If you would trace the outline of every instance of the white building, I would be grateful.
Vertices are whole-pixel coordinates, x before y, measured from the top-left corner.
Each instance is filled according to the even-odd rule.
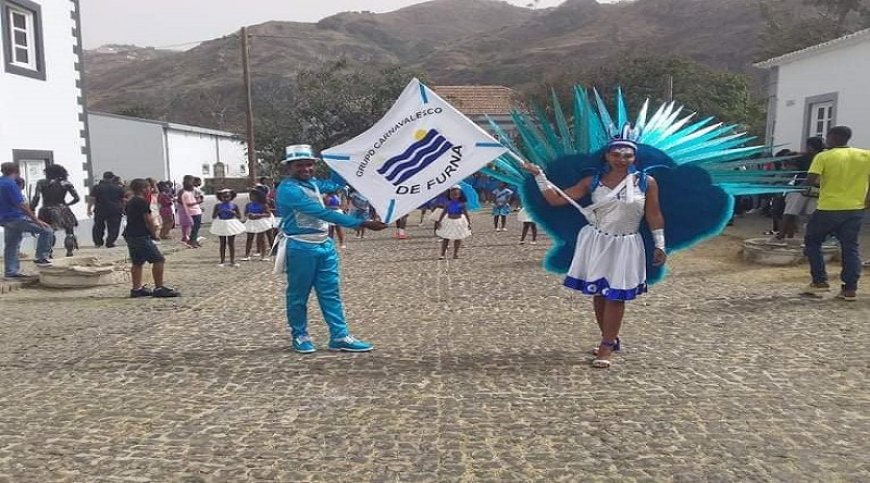
[[[767,144],[797,150],[803,149],[806,138],[814,136],[824,136],[828,129],[835,125],[845,125],[852,128],[854,135],[850,144],[857,147],[870,148],[870,65],[870,28],[837,39],[755,64],[759,68],[769,69],[769,104],[767,134]]]
[[[48,164],[56,163],[65,167],[70,175],[70,180],[81,194],[85,193],[91,177],[87,139],[88,131],[82,82],[83,71],[79,6],[79,0],[0,0],[0,107],[0,163],[13,162],[19,164],[30,194],[37,180],[44,177],[43,171]],[[85,218],[86,208],[84,200],[72,208],[79,218]]]
[[[246,148],[241,138],[233,133],[186,125],[121,116],[112,114],[90,111],[88,115],[93,171],[99,177],[104,171],[111,171],[125,180],[150,177],[159,180],[170,180],[180,182],[186,174],[204,178],[242,178],[248,176]]]

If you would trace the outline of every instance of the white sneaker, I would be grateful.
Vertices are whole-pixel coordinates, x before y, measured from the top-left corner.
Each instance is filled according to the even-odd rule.
[[[234,263],[230,266],[234,268],[239,268],[240,266],[240,264],[236,263]]]
[[[263,257],[259,260],[263,262],[267,262],[271,261],[271,259],[270,257]]]
[[[225,268],[227,265],[224,263],[219,263],[217,266],[220,268]]]
[[[531,245],[535,245],[538,243],[535,241],[531,241],[530,243]]]
[[[345,244],[341,244],[340,247],[342,249],[346,249],[347,247],[347,245]]]
[[[244,257],[239,260],[241,261],[251,261],[251,257]]]

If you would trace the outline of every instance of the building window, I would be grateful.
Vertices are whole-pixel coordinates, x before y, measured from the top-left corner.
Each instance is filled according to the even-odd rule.
[[[0,0],[0,11],[2,11],[2,24],[5,66],[7,72],[43,80],[45,80],[45,71],[42,32],[41,6],[28,0]]]
[[[824,137],[833,124],[834,101],[829,101],[827,102],[815,103],[810,105],[810,132],[808,133],[809,137],[819,136]]]
[[[811,97],[806,99],[805,110],[805,129],[804,134],[806,138],[819,136],[824,138],[830,128],[834,126],[836,122],[838,97],[838,93],[832,93]]]
[[[244,165],[240,165],[239,170],[240,173],[245,174],[246,172],[247,166],[243,164]]]
[[[202,174],[207,176],[209,175],[211,171],[210,169],[210,165],[206,163],[203,163],[202,166]]]

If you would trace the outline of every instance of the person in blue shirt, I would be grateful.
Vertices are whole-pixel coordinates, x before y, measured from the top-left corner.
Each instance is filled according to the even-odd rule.
[[[13,279],[26,277],[20,270],[19,252],[22,239],[24,233],[31,233],[37,236],[36,256],[34,262],[39,266],[51,265],[49,258],[54,235],[50,225],[38,219],[30,208],[24,197],[19,184],[19,168],[14,162],[0,164],[0,171],[2,175],[0,179],[0,225],[4,232],[4,276],[8,279]]]
[[[282,216],[281,231],[286,238],[286,249],[285,265],[287,276],[286,300],[288,321],[294,350],[300,353],[312,353],[317,349],[308,333],[307,302],[312,288],[316,291],[319,304],[330,333],[329,349],[337,351],[364,352],[372,350],[373,345],[355,338],[349,333],[339,287],[339,261],[334,242],[328,235],[329,223],[353,229],[361,226],[375,231],[384,230],[388,226],[379,221],[369,220],[365,221],[328,208],[323,204],[323,194],[339,191],[343,185],[314,178],[314,167],[317,160],[310,146],[306,145],[287,146],[286,156],[282,163],[282,173],[286,176],[277,191],[276,200],[279,212]]]

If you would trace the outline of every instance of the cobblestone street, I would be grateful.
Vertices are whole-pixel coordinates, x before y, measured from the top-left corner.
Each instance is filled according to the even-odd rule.
[[[870,296],[867,277],[857,303],[799,298],[797,292],[808,281],[806,266],[773,268],[743,264],[738,256],[740,238],[726,235],[671,258],[671,277],[627,308],[622,349],[611,370],[592,370],[588,352],[599,340],[589,301],[560,288],[560,278],[539,268],[549,243],[519,246],[518,222],[511,216],[509,233],[494,233],[489,216],[475,215],[475,234],[456,261],[439,261],[430,226],[411,229],[412,240],[396,241],[389,230],[359,241],[351,236],[342,257],[345,301],[353,334],[378,346],[369,354],[339,354],[326,352],[327,332],[312,297],[311,333],[321,350],[305,357],[291,352],[283,305],[284,281],[264,262],[246,262],[238,269],[218,268],[216,243],[170,255],[166,280],[184,294],[179,299],[127,299],[127,286],[70,291],[26,288],[0,296],[0,482],[93,481],[605,481],[870,481],[870,387],[868,383]]]

